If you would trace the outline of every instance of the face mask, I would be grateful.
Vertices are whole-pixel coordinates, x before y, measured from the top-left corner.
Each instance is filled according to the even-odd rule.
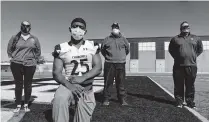
[[[184,33],[189,33],[191,31],[189,29],[185,29],[181,31]]]
[[[85,33],[86,32],[78,27],[76,28],[71,28],[71,33],[72,37],[76,40],[80,40],[84,37]]]
[[[21,25],[21,32],[26,34],[30,34],[29,33],[31,29],[31,27],[30,23],[29,23],[26,21],[24,21]]]
[[[186,23],[184,23],[180,28],[182,34],[186,34],[190,32],[190,28],[188,24]]]
[[[119,29],[114,29],[112,30],[113,34],[118,35],[119,35],[120,31]]]
[[[22,26],[21,27],[21,32],[22,32],[26,34],[28,34],[30,31],[30,27]]]

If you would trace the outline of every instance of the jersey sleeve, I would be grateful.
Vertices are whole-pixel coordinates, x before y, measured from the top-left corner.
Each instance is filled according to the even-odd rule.
[[[54,52],[53,50],[52,55],[54,58],[58,58],[60,54],[61,48],[59,43],[58,46],[57,44],[54,48]]]

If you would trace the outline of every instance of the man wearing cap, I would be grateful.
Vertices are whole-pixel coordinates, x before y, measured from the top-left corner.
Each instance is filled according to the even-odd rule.
[[[112,27],[111,33],[110,36],[106,37],[102,43],[101,48],[101,52],[104,57],[105,57],[104,70],[104,82],[105,80],[103,95],[103,105],[109,105],[109,100],[111,96],[110,91],[111,87],[112,89],[114,78],[115,78],[117,92],[117,96],[119,101],[121,104],[122,105],[127,105],[126,101],[125,100],[126,95],[124,86],[125,76],[125,70],[126,56],[128,55],[129,51],[129,46],[128,41],[125,37],[124,38],[120,32],[120,28],[118,23],[113,23],[111,27]]]
[[[203,47],[202,42],[199,37],[190,33],[190,28],[188,22],[185,21],[180,24],[180,34],[172,38],[169,45],[169,52],[174,59],[173,71],[174,89],[174,94],[176,101],[177,107],[182,108],[184,100],[184,84],[186,89],[185,96],[185,100],[187,104],[187,106],[191,108],[195,108],[194,98],[195,90],[194,83],[196,78],[197,70],[197,65],[196,60],[199,55],[203,52]]]
[[[71,38],[70,41],[59,44],[55,46],[53,54],[54,58],[53,67],[53,79],[60,84],[58,88],[55,93],[53,101],[52,117],[54,122],[69,122],[70,118],[69,117],[69,106],[76,105],[74,117],[73,122],[90,122],[94,109],[96,105],[93,89],[93,84],[94,78],[101,73],[102,67],[101,58],[99,54],[100,50],[99,45],[89,40],[85,40],[84,37],[87,31],[86,26],[86,22],[81,18],[75,18],[71,23],[69,30],[71,34]],[[64,67],[65,73],[63,74],[62,72]]]

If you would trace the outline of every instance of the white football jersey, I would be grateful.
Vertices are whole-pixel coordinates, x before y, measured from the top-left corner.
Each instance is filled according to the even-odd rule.
[[[85,40],[83,44],[80,47],[80,48],[75,47],[71,42],[67,42],[60,44],[58,48],[55,49],[56,52],[58,57],[63,60],[65,72],[66,77],[68,77],[72,75],[76,75],[81,76],[86,73],[90,70],[92,69],[92,59],[95,54],[98,53],[99,49],[100,49],[98,44],[94,43],[94,41]]]

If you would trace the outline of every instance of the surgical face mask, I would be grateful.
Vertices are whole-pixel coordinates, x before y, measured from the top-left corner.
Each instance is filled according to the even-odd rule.
[[[185,33],[189,33],[190,32],[190,28],[186,28],[181,30],[183,31],[181,32]]]
[[[84,37],[85,33],[85,30],[80,29],[82,28],[76,27],[78,28],[71,28],[71,33],[72,37],[76,40],[80,40]]]
[[[119,29],[114,28],[112,31],[113,34],[118,35],[119,35],[120,31]]]
[[[190,26],[186,23],[185,23],[180,27],[181,33],[189,33],[190,31]]]

